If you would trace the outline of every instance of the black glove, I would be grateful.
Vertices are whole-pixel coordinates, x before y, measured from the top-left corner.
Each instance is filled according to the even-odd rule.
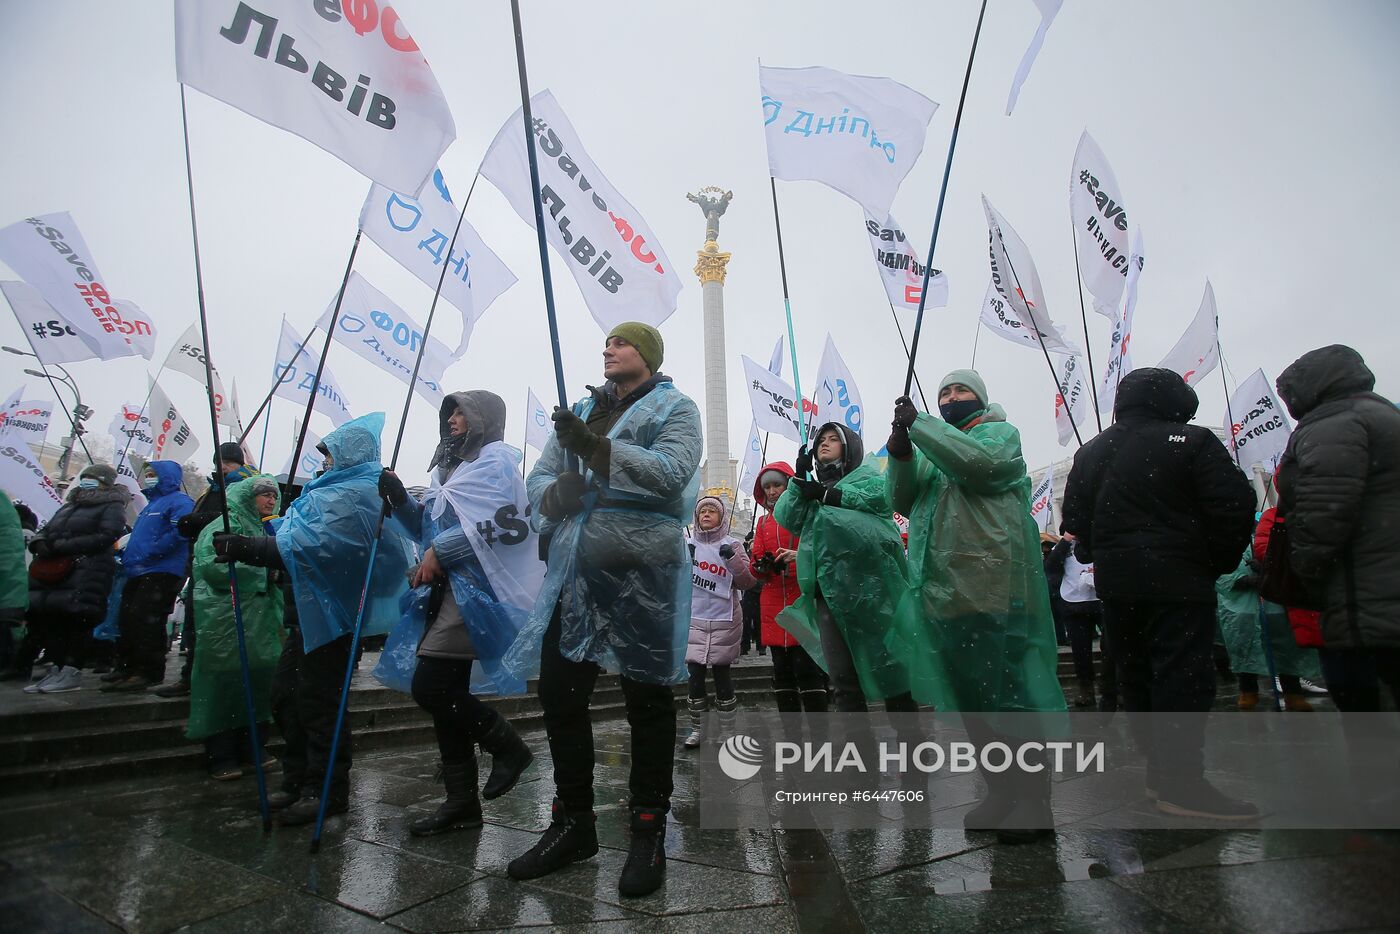
[[[804,444],[800,446],[795,465],[795,473],[797,478],[803,478],[807,476],[811,473],[813,466],[813,459],[807,445]]]
[[[755,574],[762,575],[769,575],[775,572],[775,558],[771,552],[763,554],[752,562],[752,569]]]
[[[821,501],[827,489],[818,481],[804,478],[800,475],[794,477],[789,481],[791,485],[795,486],[802,497],[808,500]]]
[[[771,567],[772,573],[780,576],[786,574],[789,563],[787,560],[775,557],[770,557]]]
[[[51,553],[51,548],[49,542],[44,537],[35,537],[29,544],[29,550],[35,557],[42,558],[49,557]]]
[[[907,428],[902,426],[896,421],[886,444],[888,454],[898,460],[906,460],[913,456],[913,448]]]
[[[552,487],[556,508],[565,516],[575,514],[583,510],[582,496],[587,492],[586,482],[580,473],[570,471],[559,475]]]
[[[378,485],[378,492],[388,506],[393,509],[399,508],[406,504],[409,498],[408,493],[404,485],[394,472],[384,468],[379,476]]]
[[[222,532],[215,532],[212,537],[212,543],[216,556],[215,563],[243,562],[247,564],[247,559],[255,553],[254,541],[251,537]]]
[[[584,421],[567,408],[555,407],[552,417],[557,440],[561,446],[585,460],[589,459],[599,442],[599,437],[591,432]]]
[[[912,427],[915,422],[918,411],[908,396],[900,396],[895,403],[893,425],[906,429]]]
[[[735,551],[733,546],[727,543],[720,546],[719,553],[721,558],[727,561],[734,557]]]

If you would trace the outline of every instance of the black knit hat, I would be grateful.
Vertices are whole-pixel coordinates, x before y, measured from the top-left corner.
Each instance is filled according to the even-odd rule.
[[[246,457],[241,447],[237,442],[230,441],[221,443],[219,447],[219,457],[221,462],[229,462],[236,463],[240,465],[246,465]]]

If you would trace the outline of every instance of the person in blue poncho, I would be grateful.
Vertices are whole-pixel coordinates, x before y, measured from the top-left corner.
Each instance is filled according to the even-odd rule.
[[[654,891],[665,880],[664,831],[673,786],[676,716],[672,686],[688,678],[683,659],[690,621],[691,566],[682,531],[694,505],[702,436],[698,407],[658,371],[663,357],[662,335],[649,325],[633,322],[616,326],[603,349],[604,384],[572,408],[554,410],[554,433],[526,481],[535,524],[549,540],[547,575],[528,621],[503,663],[520,677],[539,665],[540,691],[557,789],[552,822],[536,845],[508,865],[508,874],[516,880],[534,879],[596,854],[598,847],[593,808],[594,745],[588,705],[600,667],[619,672],[631,731],[630,768],[631,848],[618,885],[622,896],[635,897]]]
[[[373,413],[352,420],[326,436],[319,448],[325,459],[325,472],[308,483],[276,526],[275,536],[214,536],[215,549],[237,562],[285,570],[291,577],[304,654],[297,667],[297,706],[305,741],[305,769],[296,784],[268,797],[271,805],[281,808],[278,822],[284,825],[306,824],[316,820],[343,680],[350,662],[351,642],[382,503],[379,492],[380,444],[384,413]],[[362,635],[382,633],[398,618],[398,597],[407,589],[408,556],[403,539],[388,525],[381,538],[365,602]],[[344,722],[332,773],[327,815],[343,813],[348,807],[351,738],[348,717]]]
[[[500,658],[513,642],[532,607],[544,575],[537,538],[527,523],[529,507],[519,466],[520,452],[503,442],[507,406],[497,394],[480,390],[448,394],[440,408],[440,442],[429,465],[430,485],[421,506],[411,498],[396,474],[385,470],[379,486],[395,517],[424,547],[423,559],[414,572],[413,585],[432,587],[423,635],[417,647],[411,692],[416,702],[433,717],[447,795],[436,812],[409,824],[410,833],[421,836],[483,825],[480,798],[493,799],[512,789],[534,756],[507,720],[473,694],[474,673],[481,687],[502,694],[524,694],[525,682],[501,670]],[[474,743],[492,755],[492,770],[479,797]]]

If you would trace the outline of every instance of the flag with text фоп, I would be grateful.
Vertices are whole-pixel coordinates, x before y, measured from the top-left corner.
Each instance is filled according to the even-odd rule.
[[[1227,417],[1233,417],[1233,424],[1225,426],[1232,453],[1241,467],[1247,469],[1259,464],[1270,476],[1274,473],[1287,446],[1291,430],[1285,410],[1263,370],[1259,368],[1230,395]]]
[[[1034,0],[1041,17],[1041,21],[1014,75],[1006,106],[1005,115],[1010,116],[1017,101],[1021,87],[1028,76],[1030,70],[1041,49],[1047,32],[1063,4],[1063,0]]]
[[[51,418],[54,408],[54,402],[35,400],[19,400],[0,410],[0,436],[30,444],[42,443],[48,432]]]
[[[742,359],[755,421],[761,430],[776,433],[797,443],[802,443],[793,387],[743,354]],[[812,430],[811,420],[816,408],[810,399],[803,399],[803,421]]]
[[[1032,491],[1030,502],[1031,515],[1041,532],[1054,532],[1052,526],[1053,506],[1054,468],[1053,463],[1046,471],[1045,475]]]
[[[313,409],[328,416],[337,428],[351,419],[346,396],[328,367],[322,368],[320,381],[317,385],[315,377],[318,360],[307,351],[302,341],[284,320],[281,326],[277,355],[271,377],[277,381],[275,395],[295,402],[304,410],[310,393],[315,385],[318,389]]]
[[[484,242],[470,223],[463,219],[458,231],[459,210],[452,201],[440,168],[433,173],[432,186],[424,186],[421,199],[394,192],[378,184],[372,185],[361,211],[360,226],[365,235],[433,290],[441,283],[441,296],[462,313],[462,335],[452,355],[459,358],[466,349],[474,324],[498,296],[518,281],[504,263]],[[452,240],[454,230],[458,230],[455,245]],[[446,276],[440,266],[447,264]]]
[[[899,309],[918,310],[925,269],[913,245],[891,215],[887,216],[883,226],[867,211],[865,215],[865,228],[870,241],[884,289],[891,304]],[[929,295],[924,307],[942,307],[947,306],[949,295],[947,278],[943,271],[935,269],[929,277]]]
[[[675,311],[681,283],[658,239],[637,210],[616,190],[587,153],[580,138],[550,91],[543,90],[530,98],[536,144],[540,190],[547,240],[574,276],[591,315],[606,334],[619,323],[635,320],[657,327]],[[528,165],[521,110],[517,109],[498,131],[481,164],[480,174],[492,182],[528,226],[535,227],[534,200]]]
[[[153,381],[145,416],[150,422],[149,429],[153,438],[149,460],[169,460],[182,464],[199,449],[200,443],[191,426],[179,412],[163,390]]]
[[[1083,358],[1079,355],[1062,356],[1056,365],[1057,387],[1054,412],[1059,443],[1064,446],[1076,437],[1076,428],[1081,439],[1086,432],[1088,405],[1090,391]]]
[[[528,389],[525,443],[542,452],[552,434],[552,422],[550,412],[540,401],[532,389]]]
[[[202,386],[206,384],[206,360],[201,330],[197,323],[192,323],[178,339],[167,356],[162,368],[189,376]],[[217,423],[241,432],[241,426],[237,424],[237,417],[230,404],[230,398],[216,369],[212,369],[214,399],[217,413]]]
[[[1036,330],[1047,351],[1071,355],[1083,352],[1066,338],[1050,316],[1037,270],[1025,244],[984,195],[982,201],[989,229],[989,253],[992,281],[999,295],[1026,327]]]
[[[875,218],[886,218],[899,186],[922,153],[927,127],[939,105],[914,89],[890,78],[854,75],[821,66],[786,68],[758,66],[762,109],[770,175],[787,181],[809,180],[821,182],[853,199]]]
[[[120,406],[109,427],[109,432],[116,443],[116,452],[119,457],[124,450],[134,456],[149,457],[154,441],[154,435],[151,429],[151,420],[148,415],[149,406],[139,401],[130,401]]]
[[[1104,155],[1086,129],[1081,136],[1072,167],[1070,201],[1080,273],[1091,295],[1094,310],[1115,322],[1121,317],[1118,309],[1130,265],[1128,216],[1122,200],[1122,191]]]
[[[1193,386],[1212,371],[1219,364],[1219,351],[1217,325],[1217,308],[1212,286],[1207,279],[1201,304],[1196,315],[1176,344],[1158,366],[1181,374],[1187,384]]]
[[[149,359],[153,351],[154,329],[149,320],[133,304],[114,301],[73,218],[66,211],[24,219],[0,230],[0,260],[10,266],[25,282],[34,287],[67,326],[71,326],[95,357],[104,360],[139,354]]]
[[[39,361],[46,365],[67,363],[97,358],[96,354],[67,320],[48,303],[37,288],[21,280],[0,281],[0,288]]]
[[[44,470],[36,463],[32,452],[27,445],[12,437],[0,437],[0,486],[13,501],[21,502],[30,507],[42,522],[48,522],[63,504],[62,500]]]
[[[421,327],[405,312],[355,272],[347,282],[339,316],[335,324],[335,340],[407,385],[412,376],[420,348],[426,342]],[[428,335],[414,390],[436,407],[444,397],[442,386],[443,373],[452,360],[451,351],[441,342]],[[315,326],[329,331],[335,303],[335,296]]]
[[[391,190],[417,194],[434,170],[442,153],[456,136],[456,128],[442,90],[413,38],[392,5],[373,2],[311,2],[300,0],[175,0],[176,79],[259,119],[305,138]]]
[[[1133,324],[1140,277],[1145,264],[1141,227],[1135,227],[1126,285],[1126,296],[1123,315],[1115,320],[1108,358],[1098,396],[1100,413],[1111,414],[1116,398],[1117,388],[1122,376],[1133,369],[1130,351]]]
[[[859,436],[863,436],[863,411],[860,395],[852,375],[828,333],[817,372],[813,400],[817,408],[812,414],[812,422],[818,426],[830,422],[838,422]]]

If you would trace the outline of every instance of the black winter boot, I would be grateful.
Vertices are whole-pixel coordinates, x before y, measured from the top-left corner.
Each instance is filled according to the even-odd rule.
[[[519,881],[530,880],[550,874],[572,863],[590,858],[598,852],[595,815],[591,810],[574,814],[566,812],[563,804],[557,797],[552,804],[552,821],[539,841],[529,850],[509,863],[507,868],[508,876]]]
[[[777,709],[779,713],[802,712],[802,706],[801,695],[798,690],[790,688],[773,689]],[[823,691],[823,702],[826,696]]]
[[[415,836],[427,836],[457,829],[475,829],[483,826],[481,805],[478,797],[477,780],[477,765],[474,757],[465,764],[444,765],[443,773],[447,796],[434,814],[412,822],[409,826],[410,833]]]
[[[993,773],[983,769],[981,772],[988,789],[988,795],[964,816],[964,827],[969,830],[997,830],[1016,804],[1015,798],[1005,773]]]
[[[1052,781],[1047,765],[1040,772],[1024,773],[1017,771],[1003,773],[1003,779],[1007,781],[1014,796],[1014,805],[997,826],[997,841],[1003,844],[1023,844],[1054,836],[1053,815],[1050,804]]]
[[[533,761],[533,753],[506,719],[498,714],[494,723],[479,740],[480,748],[492,755],[492,768],[481,794],[482,798],[489,800],[499,797],[510,791]]]
[[[640,897],[651,893],[660,887],[665,877],[665,843],[666,813],[663,809],[633,807],[631,821],[631,842],[628,856],[619,880],[619,893],[625,897]]]

